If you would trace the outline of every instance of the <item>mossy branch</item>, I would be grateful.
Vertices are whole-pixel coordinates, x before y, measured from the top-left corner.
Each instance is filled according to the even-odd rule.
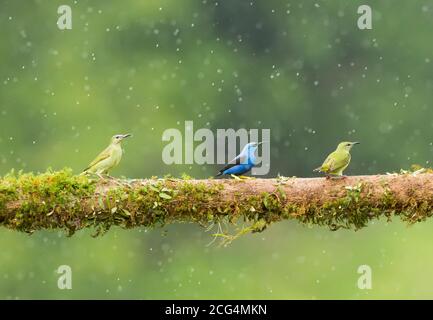
[[[115,225],[123,228],[144,227],[160,227],[174,222],[197,223],[203,226],[226,224],[235,226],[238,221],[247,226],[238,233],[263,231],[269,224],[283,220],[296,220],[304,224],[328,226],[332,230],[343,228],[355,230],[366,226],[370,220],[384,216],[389,219],[396,215],[410,223],[421,221],[433,215],[433,173],[414,173],[362,176],[354,176],[338,180],[327,180],[323,178],[289,178],[237,180],[233,179],[214,179],[202,180],[166,178],[162,179],[119,180],[115,179],[98,180],[72,174],[70,169],[55,172],[49,171],[42,174],[9,174],[0,179],[0,225],[10,229],[31,233],[43,229],[65,229],[71,234],[80,229],[94,227],[97,235]]]

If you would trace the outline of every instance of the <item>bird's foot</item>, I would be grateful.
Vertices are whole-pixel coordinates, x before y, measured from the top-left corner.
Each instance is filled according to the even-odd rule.
[[[238,180],[248,180],[255,179],[255,177],[244,176],[242,175],[237,176],[232,174],[231,176],[235,179]]]
[[[124,183],[120,180],[114,177],[107,174],[104,174],[103,177],[104,180],[109,180],[119,186],[124,186]]]
[[[340,176],[335,176],[331,178],[334,180],[343,180],[347,178],[347,176],[343,175],[338,175]]]
[[[347,176],[343,175],[326,175],[326,180],[342,180],[347,178]]]

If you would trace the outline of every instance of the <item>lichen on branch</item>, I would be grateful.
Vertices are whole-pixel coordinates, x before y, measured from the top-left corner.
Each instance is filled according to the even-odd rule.
[[[31,233],[43,229],[64,229],[71,235],[76,231],[85,228],[93,228],[96,235],[106,232],[112,225],[126,228],[141,227],[152,228],[178,222],[199,224],[205,227],[223,224],[237,226],[239,234],[262,231],[272,223],[284,220],[296,220],[303,224],[325,226],[333,230],[343,228],[356,230],[367,226],[369,221],[383,216],[390,219],[395,215],[410,223],[422,221],[433,214],[433,174],[429,172],[417,174],[410,173],[364,176],[355,176],[337,180],[327,180],[323,178],[289,178],[236,180],[232,179],[214,179],[196,180],[188,178],[138,179],[95,179],[80,175],[74,175],[69,168],[59,171],[49,171],[39,174],[12,172],[0,179],[0,225],[10,229]],[[233,240],[233,236],[223,233],[221,235]]]

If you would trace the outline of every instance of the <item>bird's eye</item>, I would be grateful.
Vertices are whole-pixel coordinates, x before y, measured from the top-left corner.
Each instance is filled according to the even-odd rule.
[[[350,146],[352,144],[347,144],[347,146]]]

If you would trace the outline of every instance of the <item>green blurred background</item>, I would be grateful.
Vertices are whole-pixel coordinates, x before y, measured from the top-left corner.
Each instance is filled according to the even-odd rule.
[[[195,128],[271,128],[271,176],[313,176],[312,171],[340,140],[357,140],[363,143],[353,151],[353,160],[347,174],[369,174],[396,171],[416,163],[428,167],[432,151],[433,46],[431,40],[433,25],[433,1],[375,1],[370,3],[373,10],[373,30],[359,30],[357,8],[366,1],[266,1],[222,0],[48,1],[0,0],[0,173],[4,174],[12,168],[35,172],[70,167],[77,173],[106,145],[112,134],[130,132],[135,136],[125,143],[125,156],[113,175],[134,178],[186,173],[198,178],[205,178],[215,173],[218,166],[167,166],[162,161],[162,132],[170,127],[184,130],[184,121],[193,119]],[[396,219],[391,224],[381,220],[360,231],[329,231],[323,228],[307,228],[290,221],[273,225],[263,233],[245,236],[226,248],[208,244],[213,238],[196,225],[173,225],[161,230],[129,230],[113,229],[105,236],[93,239],[90,231],[83,231],[70,238],[59,232],[39,232],[31,236],[0,229],[0,299],[51,298],[262,298],[266,299],[305,298],[433,298],[433,279],[432,220],[408,228]],[[57,7],[64,3],[72,7],[73,30],[60,31],[57,27]],[[364,264],[372,266],[374,287],[370,290],[357,289],[357,267]],[[73,290],[57,289],[57,267],[64,264],[72,266]]]

